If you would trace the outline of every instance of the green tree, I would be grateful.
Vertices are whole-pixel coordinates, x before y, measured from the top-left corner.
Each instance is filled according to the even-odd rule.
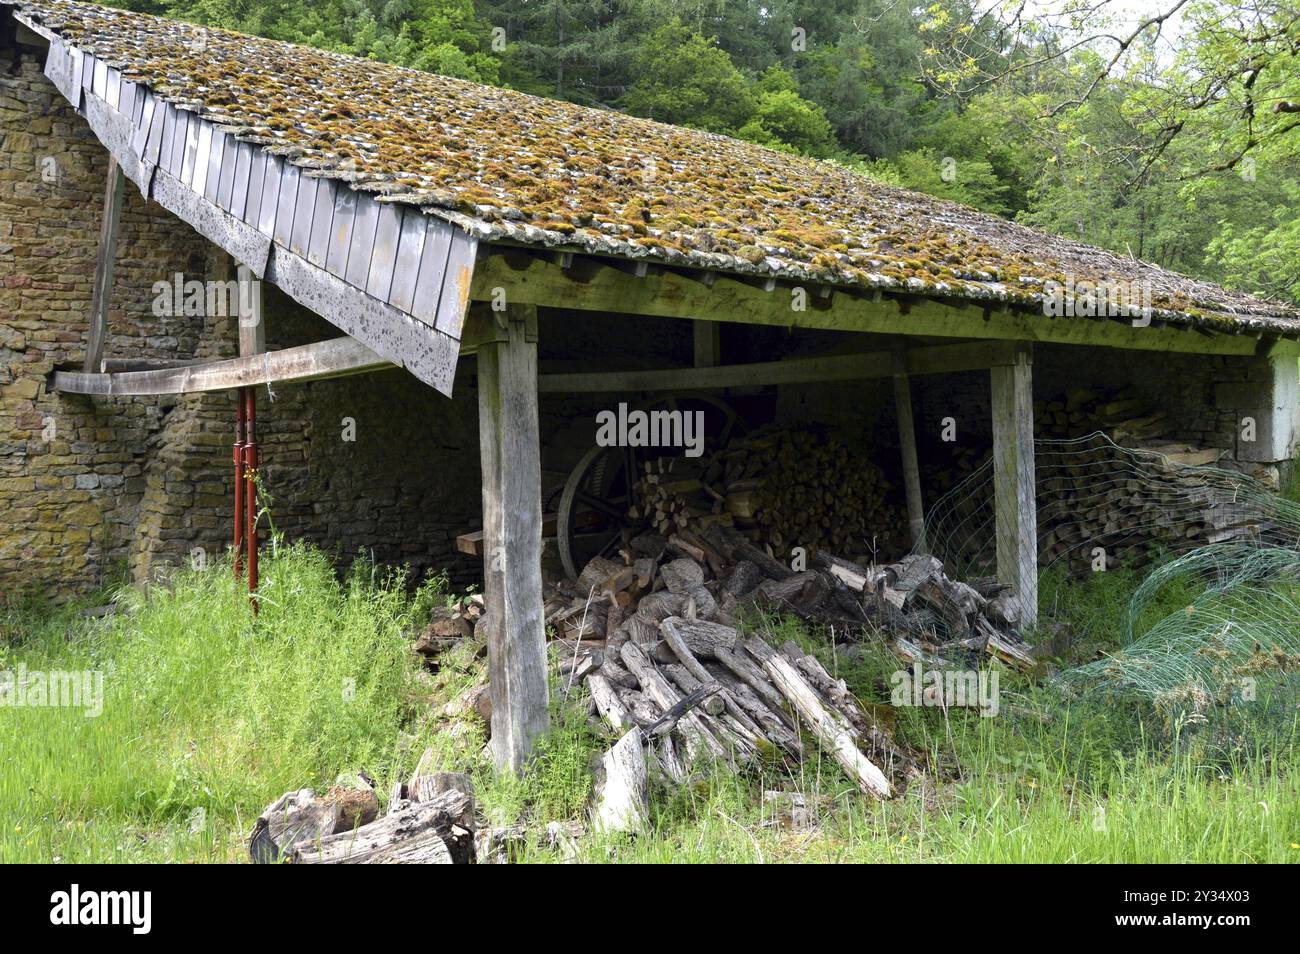
[[[820,106],[800,97],[795,77],[778,66],[771,66],[753,88],[755,108],[753,117],[740,128],[737,135],[751,141],[778,148],[787,147],[820,158],[828,157],[837,150],[832,126]]]
[[[623,105],[633,113],[670,123],[695,127],[721,133],[735,133],[754,115],[755,102],[743,76],[716,42],[702,37],[675,18],[648,36],[640,51],[636,66],[637,78],[623,98]]]

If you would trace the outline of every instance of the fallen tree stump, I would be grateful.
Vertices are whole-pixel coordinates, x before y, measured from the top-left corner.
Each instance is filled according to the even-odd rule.
[[[381,818],[359,828],[296,844],[285,857],[288,862],[299,864],[467,864],[474,859],[474,831],[463,827],[464,820],[472,817],[473,798],[456,789],[448,789],[424,801],[405,800]]]
[[[474,859],[475,806],[471,781],[466,774],[433,771],[434,752],[426,749],[411,780],[393,787],[387,813],[378,818],[378,800],[363,776],[344,775],[325,797],[319,798],[309,789],[284,794],[260,815],[249,838],[249,854],[255,863],[335,864],[340,863],[471,863]]]

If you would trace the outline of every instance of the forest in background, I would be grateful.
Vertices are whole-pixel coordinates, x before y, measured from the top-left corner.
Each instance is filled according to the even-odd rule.
[[[1263,296],[1300,302],[1300,0],[1048,0],[1032,5],[953,0],[911,5],[895,0],[120,0],[112,5],[314,46],[712,131],[850,166],[882,180],[959,201],[983,210]]]

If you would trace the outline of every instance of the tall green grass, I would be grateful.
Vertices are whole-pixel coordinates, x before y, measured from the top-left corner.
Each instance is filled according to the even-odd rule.
[[[548,822],[586,820],[594,763],[612,739],[588,717],[582,696],[553,693],[552,731],[539,741],[537,761],[523,778],[497,774],[483,752],[483,728],[447,715],[444,708],[483,673],[472,644],[446,657],[436,676],[422,671],[408,644],[444,591],[435,583],[411,595],[403,578],[360,563],[341,581],[327,557],[306,547],[279,548],[263,562],[263,609],[254,620],[226,565],[178,575],[170,587],[120,593],[118,616],[97,622],[71,612],[17,613],[1,620],[0,669],[99,669],[105,673],[105,712],[92,720],[76,709],[0,709],[0,861],[243,861],[243,839],[260,809],[288,789],[327,787],[338,773],[366,769],[384,794],[393,780],[408,776],[424,747],[433,747],[438,768],[472,772],[484,823],[526,827],[519,861],[755,862],[1300,861],[1300,800],[1294,769],[1297,748],[1296,697],[1277,695],[1216,722],[1169,726],[1154,711],[1132,702],[1066,698],[1046,685],[1003,671],[999,716],[915,708],[877,709],[925,767],[924,775],[895,800],[883,804],[860,794],[813,744],[798,767],[706,772],[689,786],[652,786],[652,831],[638,838],[589,833],[570,843],[547,836]],[[816,654],[868,705],[888,703],[894,659],[877,643],[853,653],[795,622],[757,618],[749,622],[776,645],[789,637]],[[1128,580],[1109,573],[1082,586],[1049,586],[1062,617],[1086,628],[1087,644],[1106,646]],[[812,828],[787,828],[764,791],[801,794],[812,811]]]
[[[411,767],[421,740],[402,738],[402,729],[414,722],[420,686],[407,635],[438,595],[432,586],[412,600],[400,576],[359,563],[342,583],[325,555],[302,546],[283,548],[263,562],[261,613],[254,619],[226,564],[201,572],[181,571],[167,589],[121,591],[118,615],[101,622],[57,613],[12,635],[0,651],[0,669],[98,670],[104,673],[104,711],[97,719],[71,708],[0,708],[5,743],[0,754],[0,861],[230,860],[241,857],[241,839],[262,807],[288,789],[326,787],[342,771],[363,768],[383,783]]]

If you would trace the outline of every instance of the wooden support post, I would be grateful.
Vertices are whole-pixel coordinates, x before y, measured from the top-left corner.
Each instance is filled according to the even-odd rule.
[[[692,321],[694,342],[694,366],[698,368],[703,367],[713,367],[718,365],[720,356],[719,337],[719,326],[717,322],[701,320]]]
[[[991,368],[996,551],[998,580],[1013,586],[1022,606],[1022,625],[1031,626],[1037,621],[1038,567],[1032,381],[1032,353],[1027,343],[1017,353],[1011,366]]]
[[[498,319],[498,340],[483,343],[478,350],[478,382],[483,504],[485,597],[492,713],[491,738],[496,767],[518,773],[524,768],[535,739],[548,727],[548,693],[541,571],[541,533],[542,529],[535,306],[511,306]]]
[[[924,515],[909,376],[907,372],[907,358],[905,350],[900,347],[894,354],[894,368],[893,381],[909,526],[913,547],[916,552],[925,552],[924,527]]]
[[[260,354],[266,351],[265,332],[263,317],[262,288],[261,283],[247,266],[239,265],[236,272],[238,285],[239,337],[240,356]]]
[[[83,369],[88,372],[100,372],[107,332],[108,314],[111,299],[120,217],[125,191],[125,176],[116,161],[110,155],[104,202],[104,210],[97,256],[90,317],[90,326]]]
[[[258,509],[257,488],[254,477],[260,466],[260,449],[256,437],[256,387],[243,387],[236,390],[236,401],[243,406],[243,427],[242,465],[239,469],[244,481],[243,498],[244,513],[239,515],[239,494],[237,488],[236,520],[245,522],[244,541],[247,553],[247,573],[250,602],[254,615],[259,611],[255,595],[259,585],[258,546]],[[260,283],[248,267],[239,264],[237,268],[237,311],[240,356],[245,358],[266,353],[266,347]]]

